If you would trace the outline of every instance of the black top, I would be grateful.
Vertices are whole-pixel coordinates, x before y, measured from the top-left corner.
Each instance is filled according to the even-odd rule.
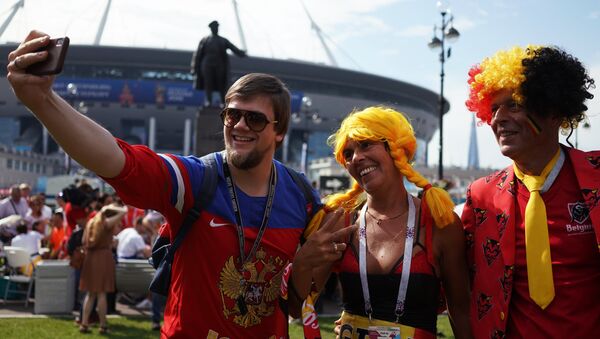
[[[421,247],[423,251],[413,256],[406,298],[406,304],[404,313],[400,318],[400,324],[425,330],[436,334],[437,313],[440,301],[440,279],[436,276],[433,268],[427,260],[426,247],[416,241],[414,247]],[[392,322],[396,321],[395,309],[402,269],[402,256],[396,263],[392,272],[388,274],[368,274],[368,283],[373,312],[372,317],[381,320]],[[346,312],[356,315],[366,317],[364,302],[357,260],[358,256],[355,248],[352,244],[349,248],[353,253],[347,251],[342,260],[339,276],[343,292],[343,308]],[[416,239],[419,239],[419,234],[424,227],[419,227]]]

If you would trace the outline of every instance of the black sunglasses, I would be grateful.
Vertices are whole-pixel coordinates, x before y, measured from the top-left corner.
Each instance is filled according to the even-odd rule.
[[[259,132],[263,131],[268,124],[272,123],[274,124],[279,121],[270,121],[264,113],[259,112],[227,107],[221,113],[221,118],[225,127],[232,128],[244,117],[246,125],[250,128],[249,129],[255,132]]]

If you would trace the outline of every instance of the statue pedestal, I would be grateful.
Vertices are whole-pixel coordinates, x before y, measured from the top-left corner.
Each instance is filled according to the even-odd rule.
[[[221,109],[217,107],[201,107],[196,115],[194,154],[199,157],[212,152],[224,150],[223,125],[220,117]]]

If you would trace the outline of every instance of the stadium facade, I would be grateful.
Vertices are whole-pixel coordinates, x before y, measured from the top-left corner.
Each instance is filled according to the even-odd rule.
[[[220,130],[219,121],[213,118],[205,122],[198,112],[203,99],[203,92],[193,90],[190,69],[191,51],[158,49],[72,45],[70,49],[63,72],[56,80],[54,89],[82,112],[103,125],[116,136],[131,142],[146,144],[161,152],[189,154],[194,152],[194,141],[200,134],[203,128]],[[279,76],[292,91],[292,117],[287,138],[277,157],[298,168],[308,161],[331,155],[331,150],[326,144],[326,139],[349,111],[373,105],[387,105],[405,113],[410,117],[417,135],[419,152],[415,160],[417,164],[426,164],[427,145],[438,126],[439,94],[405,82],[380,76],[307,62],[253,57],[241,58],[231,57],[231,82],[247,73],[262,72]],[[0,63],[0,145],[20,151],[52,154],[59,149],[36,120],[14,96],[6,79],[6,57]],[[16,46],[8,44],[0,46],[0,55],[6,56]],[[215,135],[214,140],[220,140],[222,135]],[[444,113],[449,110],[447,101]]]

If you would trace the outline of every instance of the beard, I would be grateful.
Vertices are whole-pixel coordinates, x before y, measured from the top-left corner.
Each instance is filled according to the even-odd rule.
[[[245,170],[250,169],[255,167],[263,160],[265,153],[259,151],[255,149],[250,152],[246,154],[241,154],[233,150],[229,147],[226,147],[227,160],[238,169]]]

